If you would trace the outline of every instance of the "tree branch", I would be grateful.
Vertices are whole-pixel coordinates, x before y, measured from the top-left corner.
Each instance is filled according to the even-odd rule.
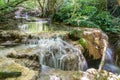
[[[1,9],[0,7],[0,11],[4,10],[10,7],[14,7],[19,4],[25,1],[28,1],[26,0],[18,0],[20,1],[15,2],[17,1],[6,4],[7,5],[3,7]]]
[[[98,71],[97,79],[100,80],[100,75],[101,71],[103,68],[105,61],[106,51],[108,44],[107,46],[107,42],[104,38],[103,41],[104,47],[103,52],[101,61]]]

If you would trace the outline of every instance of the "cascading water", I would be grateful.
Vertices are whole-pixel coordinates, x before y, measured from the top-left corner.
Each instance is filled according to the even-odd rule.
[[[27,39],[25,43],[28,46],[32,48],[38,46],[39,46],[39,50],[40,64],[46,65],[57,69],[68,70],[78,70],[82,69],[83,70],[87,69],[87,64],[85,59],[83,58],[83,59],[82,61],[81,54],[82,56],[83,57],[84,57],[81,52],[82,51],[76,48],[73,47],[75,46],[72,46],[68,43],[58,38],[55,39],[51,38],[47,39],[38,37],[35,38]],[[25,23],[27,24],[19,25],[19,29],[24,32],[27,33],[36,33],[36,32],[38,33],[44,31],[54,31],[54,27],[52,25],[52,29],[49,25],[48,27],[47,21],[43,20],[39,19],[41,20],[37,20],[37,22],[29,22],[29,24]],[[115,68],[112,56],[113,56],[112,51],[110,48],[107,48],[106,54],[105,63],[104,69],[107,70],[111,70],[111,72],[116,72],[117,68],[117,66],[115,70]],[[97,68],[99,64],[97,64],[101,61],[96,62],[98,63],[91,62],[93,63],[93,66],[90,67],[95,67],[96,69],[96,66],[94,64],[98,65],[97,66]],[[90,65],[92,65],[91,63],[90,61]],[[89,36],[91,36],[90,34]],[[83,69],[84,68],[86,69]]]
[[[113,56],[112,58],[113,54],[113,53],[111,49],[109,48],[107,48],[106,53],[105,61],[108,63],[113,64],[114,63],[113,60]]]
[[[17,7],[18,10],[15,12],[15,18],[18,19],[22,18],[27,20],[28,18],[28,13],[26,11],[23,15],[22,12],[24,9],[23,7]]]
[[[39,56],[40,64],[52,67],[57,69],[66,70],[86,70],[87,68],[87,64],[85,59],[81,51],[81,50],[78,49],[74,47],[68,43],[59,38],[53,39],[54,38],[49,39],[41,38],[43,39],[38,39],[38,41],[36,40],[28,40],[29,45],[34,45],[35,48],[35,45],[39,47],[39,51],[38,52]]]
[[[113,57],[113,53],[111,49],[109,48],[107,48],[106,53],[105,62],[104,69],[111,72],[116,73],[120,73],[120,68],[119,68],[114,64]]]

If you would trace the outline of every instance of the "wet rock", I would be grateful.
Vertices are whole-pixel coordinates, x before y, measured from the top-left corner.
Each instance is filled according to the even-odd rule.
[[[22,66],[23,66],[32,70],[36,72],[36,74],[38,74],[40,70],[41,64],[40,66],[38,59],[39,61],[38,56],[37,54],[36,56],[36,52],[35,54],[34,49],[29,48],[25,49],[27,48],[21,50],[20,48],[20,50],[18,49],[19,50],[11,49],[7,50],[9,51],[5,50],[7,52],[5,53],[4,53],[5,54],[1,56],[5,57],[10,58],[13,60],[15,60],[13,61],[21,65]],[[2,54],[4,54],[2,53],[0,53]]]
[[[19,64],[15,62],[13,62],[15,61],[7,58],[0,58],[0,72],[12,73],[16,74],[14,73],[18,74],[16,73],[19,72],[22,74],[18,76],[14,76],[10,75],[10,76],[5,78],[1,77],[1,80],[4,80],[2,79],[7,80],[36,80],[36,79],[38,75],[36,72],[37,71],[30,70],[29,68],[22,66]]]
[[[40,74],[40,78],[37,80],[97,80],[97,76],[98,72],[96,69],[92,68],[90,70],[89,68],[86,72],[78,71],[66,71],[56,70],[52,69],[47,71],[46,69],[46,72],[41,72]],[[103,70],[100,76],[101,76],[100,79],[101,80],[119,80],[120,79],[119,76],[116,75],[110,72],[105,71]]]
[[[1,38],[0,42],[2,42],[2,45],[11,45],[9,44],[14,45],[16,43],[20,43],[22,39],[22,38],[24,35],[25,34],[18,31],[14,31],[10,30],[12,31],[0,31],[0,38]],[[9,39],[9,43],[7,42]],[[8,43],[3,43],[6,42]]]
[[[110,72],[108,72],[104,70],[100,73],[100,80],[119,80],[120,78],[116,75]],[[83,74],[83,78],[84,76],[88,78],[88,80],[94,80],[95,79],[96,80],[97,78],[98,71],[96,69],[92,68],[90,69],[89,69]]]
[[[39,62],[33,60],[25,59],[18,59],[12,58],[15,62],[21,64],[21,65],[26,67],[32,70],[36,71],[37,75],[39,73],[41,65],[40,66]]]
[[[37,49],[29,48],[23,48],[25,49],[20,50],[22,49],[19,50],[11,49],[6,53],[6,56],[10,58],[23,59],[28,59],[36,61],[40,60],[38,58]]]
[[[6,46],[0,46],[0,48],[4,48]]]
[[[82,74],[82,72],[76,71],[68,71],[56,70],[49,67],[45,67],[44,65],[44,72],[43,70],[40,74],[40,76],[38,80],[79,80],[79,76],[80,78]]]
[[[12,42],[14,41],[7,41],[3,43],[1,43],[1,46],[8,46],[6,47],[11,46],[15,46],[19,44],[17,43]]]

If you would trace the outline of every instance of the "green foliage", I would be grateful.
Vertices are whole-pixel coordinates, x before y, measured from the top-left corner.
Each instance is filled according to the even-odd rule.
[[[54,20],[57,21],[64,22],[64,20],[66,20],[70,18],[73,11],[73,5],[71,4],[67,5],[63,5],[63,6],[59,12],[54,15]]]
[[[105,5],[106,1],[102,0],[102,2],[101,2],[98,0],[88,0],[90,1],[82,0],[76,0],[76,4],[74,4],[73,4],[71,0],[68,1],[70,2],[65,3],[64,6],[63,5],[59,12],[55,14],[54,19],[56,21],[63,22],[65,24],[73,26],[85,27],[94,28],[99,28],[108,33],[110,32],[111,33],[115,33],[120,34],[120,22],[119,17],[116,21],[116,18],[111,15],[107,10],[106,12],[106,7]],[[74,6],[76,5],[76,9],[74,9]],[[73,12],[75,12],[74,14],[73,16]],[[103,2],[105,3],[102,3]]]
[[[93,16],[91,20],[93,20],[96,24],[100,26],[102,30],[106,30],[106,27],[110,27],[112,25],[111,21],[112,23],[112,16],[107,12],[102,12],[98,14],[93,18]]]
[[[0,0],[0,18],[1,18],[7,14],[13,11],[14,10],[15,12],[15,7],[19,4],[25,1],[28,1],[26,0],[8,0],[10,1],[6,0]]]
[[[4,79],[3,80],[6,78],[10,78],[17,77],[21,76],[21,72],[0,72],[0,79]]]
[[[26,1],[21,4],[19,4],[29,10],[34,9],[39,6],[36,2],[37,1],[29,0],[27,1]]]
[[[95,23],[95,24],[99,25],[102,30],[106,32],[110,32],[120,34],[120,25],[119,27],[120,23],[120,19],[114,18],[116,17],[111,16],[109,12],[104,11],[104,12],[99,13],[95,16],[90,18],[92,19],[89,19]]]
[[[54,19],[56,21],[62,22],[66,24],[68,24],[74,26],[85,26],[80,22],[83,22],[88,21],[84,24],[88,23],[87,26],[90,27],[90,26],[94,27],[96,25],[92,22],[86,20],[90,17],[89,16],[95,15],[93,14],[97,11],[96,7],[89,5],[89,3],[83,0],[77,0],[77,4],[74,4],[72,2],[68,2],[63,5],[59,12],[55,14]],[[74,9],[74,6],[76,5],[76,9]],[[87,6],[84,4],[88,3],[88,5]],[[75,12],[73,15],[73,10]]]
[[[81,38],[81,32],[83,31],[74,29],[70,31],[69,34],[69,38],[73,40],[77,40]]]
[[[97,10],[97,8],[93,6],[83,6],[83,8],[81,10],[81,15],[91,16],[94,15],[94,14]]]
[[[98,28],[100,27],[93,22],[91,21],[80,21],[79,26],[84,27],[94,28]]]

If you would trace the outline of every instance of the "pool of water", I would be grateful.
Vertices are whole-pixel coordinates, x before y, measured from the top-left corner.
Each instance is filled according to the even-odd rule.
[[[54,31],[52,32],[57,31],[69,31],[70,29],[70,27],[58,24],[52,24],[47,21],[37,21],[35,22],[29,22],[23,23],[18,25],[19,30],[26,33],[36,33],[45,32]]]

